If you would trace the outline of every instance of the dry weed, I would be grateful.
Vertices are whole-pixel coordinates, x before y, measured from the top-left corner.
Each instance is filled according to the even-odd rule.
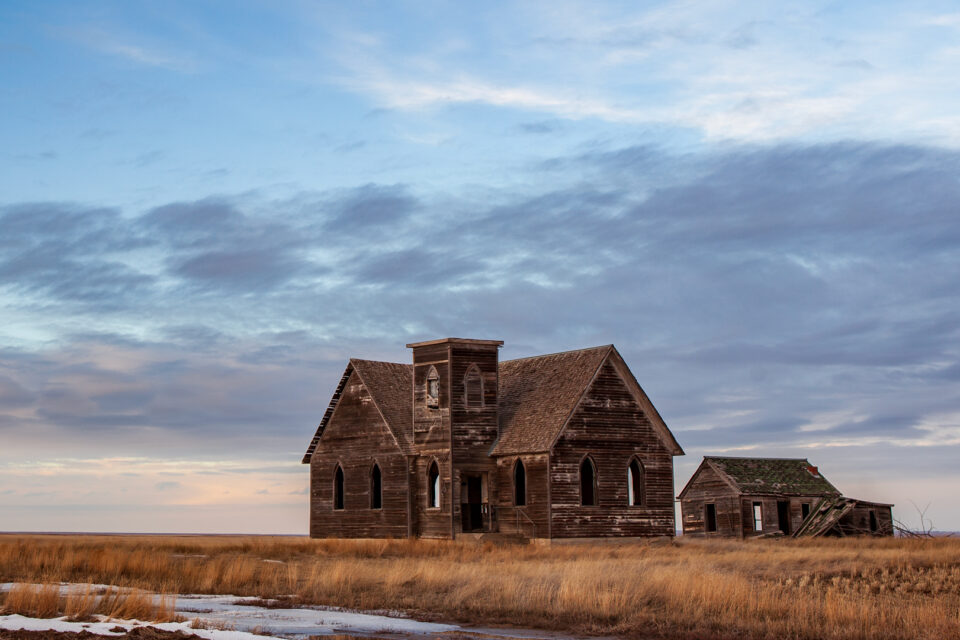
[[[791,638],[800,640],[935,639],[960,636],[960,540],[849,539],[845,540],[713,541],[688,540],[608,546],[496,546],[410,540],[359,541],[269,537],[51,536],[0,536],[0,581],[37,581],[94,582],[169,593],[220,593],[369,609],[405,609],[463,622],[494,623],[569,629],[622,636]],[[132,597],[128,612],[146,605]]]

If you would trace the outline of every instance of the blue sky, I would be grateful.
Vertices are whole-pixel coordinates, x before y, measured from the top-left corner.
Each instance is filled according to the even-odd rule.
[[[408,361],[405,342],[448,335],[504,339],[503,358],[615,343],[689,455],[676,461],[678,492],[704,454],[806,456],[848,495],[897,503],[897,517],[916,525],[916,502],[939,528],[959,530],[960,345],[960,13],[953,3],[764,2],[616,3],[7,2],[0,6],[0,493],[1,530],[306,531],[306,469],[297,464],[349,356]]]

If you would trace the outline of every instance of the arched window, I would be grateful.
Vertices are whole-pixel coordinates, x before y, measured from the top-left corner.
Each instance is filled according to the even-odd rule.
[[[382,509],[382,480],[381,471],[379,465],[375,463],[373,466],[371,473],[371,509]]]
[[[581,505],[590,506],[598,504],[596,468],[591,458],[588,456],[581,462],[580,469],[580,483]]]
[[[430,466],[428,474],[428,507],[433,508],[438,508],[440,505],[440,476],[438,466],[435,460],[433,461]]]
[[[439,402],[439,376],[435,367],[431,366],[428,372],[426,380],[426,397],[428,406],[437,407]]]
[[[627,475],[628,503],[631,506],[641,506],[645,504],[645,471],[638,459],[633,458],[628,466]]]
[[[525,468],[521,460],[518,459],[514,468],[514,504],[517,506],[526,506],[526,479]]]
[[[340,510],[344,509],[344,473],[339,463],[336,467],[334,477],[334,499],[333,508],[336,510]]]
[[[465,405],[468,407],[483,407],[483,379],[479,367],[475,364],[471,364],[464,376],[464,391]]]

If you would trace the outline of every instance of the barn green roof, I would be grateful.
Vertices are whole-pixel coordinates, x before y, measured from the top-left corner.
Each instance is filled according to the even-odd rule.
[[[742,494],[771,494],[812,495],[837,494],[841,493],[807,459],[727,457],[705,456],[704,462],[723,474]]]

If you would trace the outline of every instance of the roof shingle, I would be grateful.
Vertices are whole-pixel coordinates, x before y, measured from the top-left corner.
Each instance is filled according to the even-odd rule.
[[[412,376],[413,366],[397,363],[363,360],[351,358],[350,363],[354,367],[397,440],[403,453],[410,453],[411,445],[408,434],[412,434]]]
[[[491,451],[492,455],[548,451],[589,384],[611,350],[611,345],[506,361],[499,364],[499,424],[500,436]]]
[[[815,469],[807,459],[727,457],[706,456],[703,460],[728,477],[743,494],[773,494],[807,495],[839,494],[838,490],[818,471],[814,474]]]

